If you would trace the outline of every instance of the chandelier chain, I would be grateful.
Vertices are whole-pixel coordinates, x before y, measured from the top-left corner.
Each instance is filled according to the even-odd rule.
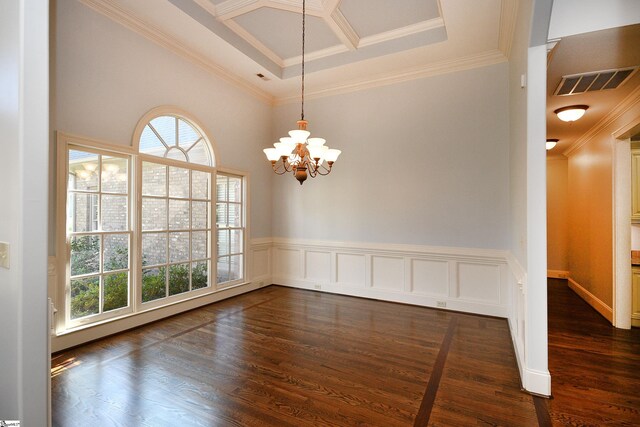
[[[306,4],[306,0],[302,0],[302,56],[301,79],[301,120],[304,120],[304,100],[305,78],[305,32]]]

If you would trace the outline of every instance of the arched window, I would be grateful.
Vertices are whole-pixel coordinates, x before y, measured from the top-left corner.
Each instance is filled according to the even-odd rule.
[[[59,184],[66,185],[66,222],[59,236],[66,246],[65,314],[64,329],[170,304],[244,282],[245,200],[244,177],[239,174],[217,171],[213,145],[202,126],[186,114],[175,109],[162,107],[147,113],[135,128],[132,148],[61,135],[59,139],[60,154],[64,161]]]
[[[202,133],[193,125],[184,119],[176,116],[162,115],[151,120],[144,127],[139,139],[139,152],[160,157],[213,167],[212,155],[209,145]]]

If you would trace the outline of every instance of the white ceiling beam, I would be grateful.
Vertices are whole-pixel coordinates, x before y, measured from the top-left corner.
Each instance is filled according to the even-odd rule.
[[[285,67],[284,66],[284,60],[249,32],[240,25],[231,19],[223,22],[224,24],[242,38],[281,68]]]
[[[266,5],[267,0],[228,0],[222,3],[221,3],[215,7],[216,18],[221,21],[225,21],[246,13],[250,12]]]
[[[339,9],[336,7],[331,13],[330,15],[324,18],[326,23],[331,29],[341,42],[345,45],[348,50],[356,50],[360,41],[359,36]],[[335,1],[335,5],[339,4],[339,1]]]
[[[423,32],[439,28],[445,26],[443,18],[440,17],[436,18],[388,31],[361,38],[358,46],[359,48],[396,39]]]

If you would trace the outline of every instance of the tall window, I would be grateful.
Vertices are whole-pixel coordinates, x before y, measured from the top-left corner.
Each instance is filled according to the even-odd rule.
[[[181,118],[170,116],[161,116],[153,119],[145,126],[140,138],[141,191],[142,288],[141,299],[144,303],[210,287],[210,272],[212,255],[211,240],[211,184],[214,173],[209,150],[203,137],[197,129]]]
[[[66,163],[60,163],[59,184],[66,183],[66,226],[58,235],[68,255],[61,263],[66,273],[64,292],[65,329],[178,302],[184,299],[206,294],[244,282],[245,198],[244,176],[216,171],[211,146],[200,128],[179,114],[154,115],[150,113],[147,121],[141,123],[136,132],[137,149],[67,137],[59,139],[60,155]]]
[[[108,312],[121,311],[130,305],[129,291],[130,273],[130,253],[131,231],[129,217],[129,158],[72,148],[68,152],[67,230],[69,238],[69,257],[70,282],[67,311],[71,324],[82,323],[82,319],[88,316],[101,317]]]
[[[243,180],[241,176],[218,173],[216,180],[216,214],[217,236],[217,280],[219,284],[226,283],[232,284],[243,279],[244,251],[244,235]]]

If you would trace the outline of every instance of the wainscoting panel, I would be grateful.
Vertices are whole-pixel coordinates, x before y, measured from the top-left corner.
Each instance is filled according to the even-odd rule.
[[[279,274],[291,277],[302,277],[302,250],[293,249],[275,248],[275,271]]]
[[[273,244],[274,261],[272,272],[272,282],[276,284],[355,296],[504,317],[508,316],[507,283],[507,252],[499,250],[434,247],[407,245],[316,241],[275,238]]]
[[[500,303],[500,287],[494,285],[500,282],[500,266],[474,263],[458,263],[458,294],[460,299],[493,303]]]
[[[329,283],[331,274],[331,253],[329,252],[305,251],[305,261],[304,265],[305,269],[305,279],[316,281],[322,283]]]
[[[376,256],[372,256],[372,287],[378,289],[384,289],[394,291],[402,291],[404,287],[404,259],[400,257]]]
[[[336,261],[336,283],[344,287],[359,287],[363,288],[367,285],[366,272],[366,259],[364,254],[335,253]]]
[[[439,296],[447,297],[449,286],[449,261],[436,261],[424,259],[411,259],[411,286],[410,291],[416,294]]]

